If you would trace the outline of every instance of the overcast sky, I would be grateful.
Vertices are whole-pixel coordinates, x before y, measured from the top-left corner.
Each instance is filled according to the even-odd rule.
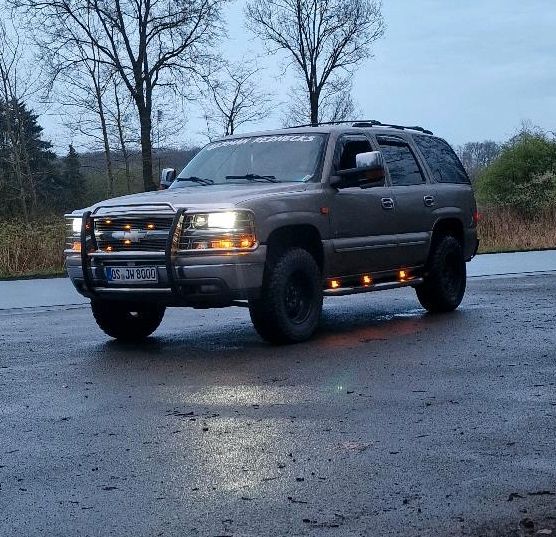
[[[354,97],[365,119],[424,126],[455,144],[486,139],[503,141],[513,134],[522,121],[527,120],[547,130],[556,130],[556,0],[384,0],[383,12],[387,26],[385,37],[374,46],[374,58],[362,64],[354,78]],[[249,35],[243,25],[243,0],[237,0],[226,9],[225,16],[228,23],[230,39],[223,43],[223,55],[234,58],[246,52],[264,54],[264,47]],[[287,100],[288,77],[281,77],[280,58],[275,55],[261,61],[266,68],[264,85],[275,92],[277,101]],[[187,111],[187,129],[176,138],[175,146],[203,140],[199,133],[203,127],[198,109],[191,105]],[[56,141],[56,148],[60,149],[69,135],[56,116],[42,116],[41,121],[46,128],[46,137]],[[281,114],[277,112],[256,127],[269,128],[280,126]]]

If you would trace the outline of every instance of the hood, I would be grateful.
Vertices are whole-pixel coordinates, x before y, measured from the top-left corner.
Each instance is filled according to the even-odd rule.
[[[243,202],[259,198],[289,193],[305,191],[308,186],[304,183],[285,183],[281,184],[271,183],[251,183],[243,185],[234,184],[222,185],[195,186],[127,195],[100,202],[86,209],[92,211],[99,208],[122,207],[129,205],[146,204],[169,204],[175,208],[189,208],[198,209],[213,208],[223,209],[233,207]]]

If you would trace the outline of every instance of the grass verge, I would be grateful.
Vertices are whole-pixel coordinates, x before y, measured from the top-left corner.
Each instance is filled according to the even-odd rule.
[[[33,277],[43,277],[63,275],[63,252],[65,241],[65,225],[63,217],[52,217],[47,219],[29,224],[16,221],[0,223],[0,278]],[[480,253],[488,253],[529,250],[538,250],[556,248],[556,210],[548,211],[533,218],[526,218],[508,209],[492,208],[484,208],[479,226],[480,246]]]
[[[62,217],[53,217],[43,220],[26,224],[20,221],[0,222],[0,278],[22,277],[29,276],[51,276],[63,273],[63,252],[65,241],[65,223]]]
[[[525,217],[510,209],[494,208],[486,208],[481,211],[481,219],[479,225],[479,234],[481,241],[479,253],[490,253],[514,251],[556,249],[556,208],[533,217]]]

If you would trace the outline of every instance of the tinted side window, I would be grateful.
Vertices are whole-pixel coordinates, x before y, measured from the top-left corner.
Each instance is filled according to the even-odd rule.
[[[461,163],[453,150],[448,143],[441,139],[428,136],[414,136],[414,141],[422,153],[426,160],[436,181],[447,183],[470,183],[469,179]]]
[[[381,151],[387,164],[393,186],[419,185],[425,181],[417,162],[410,148],[405,142],[392,139],[377,137]]]
[[[347,138],[340,141],[341,146],[339,155],[338,156],[338,162],[337,169],[342,170],[356,168],[356,155],[358,154],[373,151],[369,141],[365,139],[351,139]]]

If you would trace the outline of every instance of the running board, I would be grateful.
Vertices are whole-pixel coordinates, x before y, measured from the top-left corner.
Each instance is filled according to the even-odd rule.
[[[335,289],[327,289],[323,291],[323,296],[343,296],[363,293],[386,290],[391,289],[418,285],[423,283],[424,279],[421,277],[417,277],[401,282],[386,282],[370,285],[366,287],[343,287]]]

